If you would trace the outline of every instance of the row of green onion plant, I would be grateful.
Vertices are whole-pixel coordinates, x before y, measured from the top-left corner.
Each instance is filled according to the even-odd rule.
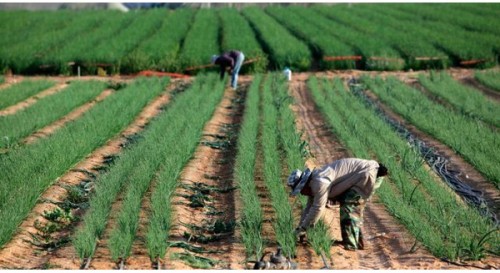
[[[271,65],[276,69],[280,70],[286,67],[288,67],[295,71],[303,71],[309,69],[312,61],[312,55],[306,44],[293,35],[273,18],[264,12],[262,9],[254,7],[249,7],[242,10],[243,17],[245,16],[257,33],[263,44],[263,50],[269,52]]]
[[[138,78],[129,85],[115,93],[88,111],[78,119],[61,128],[49,137],[40,139],[31,145],[26,145],[13,150],[6,154],[0,156],[0,203],[0,217],[3,223],[0,227],[0,245],[4,245],[12,236],[21,222],[35,205],[41,194],[61,176],[95,149],[101,146],[129,125],[145,106],[164,90],[164,83],[158,83],[157,79]]]
[[[275,215],[275,219],[273,223],[276,239],[286,257],[290,258],[296,256],[296,239],[293,232],[295,227],[292,207],[289,202],[288,197],[288,190],[283,182],[283,171],[280,142],[279,123],[279,107],[286,107],[284,101],[276,98],[275,94],[280,86],[283,79],[279,79],[276,73],[270,73],[264,81],[261,89],[262,97],[262,133],[260,139],[262,142],[262,149],[264,157],[264,177],[266,186],[269,190]]]
[[[304,9],[301,7],[271,7],[266,9],[267,12],[290,30],[293,34],[307,42],[316,57],[321,59],[320,64],[325,69],[351,69],[355,67],[355,60],[351,59],[356,55],[352,46],[346,44],[338,39],[333,38],[330,34],[335,31],[329,26],[330,22],[324,18],[318,18],[317,14],[312,10]],[[322,60],[325,57],[333,57],[339,59],[328,61]],[[315,21],[309,20],[309,18],[315,18]],[[317,22],[317,20],[322,20],[322,22]]]
[[[495,90],[496,91],[500,92],[500,71],[492,70],[490,71],[475,71],[474,76],[477,81],[486,86]]]
[[[474,88],[468,87],[458,82],[445,72],[436,72],[432,71],[428,77],[423,74],[419,74],[419,82],[429,91],[433,94],[447,101],[462,113],[473,118],[477,118],[485,122],[498,127],[500,126],[500,104],[482,93],[481,91]]]
[[[214,9],[200,9],[195,15],[191,27],[185,37],[183,43],[180,53],[180,58],[183,68],[197,67],[198,66],[205,65],[210,62],[210,58],[212,55],[220,53],[219,42],[218,38],[219,34],[220,22]],[[203,70],[192,70],[193,73],[198,73]]]
[[[243,120],[238,138],[238,151],[235,162],[235,169],[234,171],[235,181],[238,186],[241,199],[243,203],[240,222],[241,237],[246,250],[247,261],[250,257],[255,256],[255,260],[259,260],[263,253],[264,247],[264,242],[262,237],[263,213],[257,192],[255,182],[255,170],[257,154],[257,142],[259,130],[259,100],[260,102],[259,91],[263,76],[260,73],[254,76],[252,83],[248,89],[245,104],[245,108]]]
[[[500,156],[496,152],[500,147],[498,140],[498,133],[489,126],[480,121],[467,116],[452,110],[430,99],[420,91],[410,87],[395,78],[391,77],[384,81],[379,78],[370,80],[365,77],[367,86],[379,97],[381,101],[389,106],[396,112],[423,131],[431,135],[453,149],[474,166],[498,187],[500,180],[500,170],[496,167],[496,162],[500,162]]]
[[[3,132],[0,141],[0,148],[10,147],[18,142],[22,138],[27,136],[37,130],[59,119],[77,107],[93,99],[105,89],[105,82],[99,81],[73,81],[67,88],[53,95],[42,98],[35,104],[29,107],[17,112],[12,115],[0,116],[0,132]]]
[[[226,51],[237,49],[245,53],[245,60],[252,60],[253,62],[245,65],[241,68],[242,74],[248,71],[255,72],[264,72],[267,66],[268,61],[255,34],[248,21],[240,14],[238,10],[230,8],[222,8],[218,10],[218,14],[221,21],[221,50]]]
[[[152,260],[159,257],[163,257],[168,247],[167,240],[171,224],[170,219],[172,211],[170,199],[177,184],[178,179],[182,170],[191,158],[202,136],[204,125],[213,114],[217,105],[222,99],[225,83],[218,80],[218,75],[210,74],[200,78],[198,86],[194,88],[193,98],[187,98],[181,103],[179,100],[179,106],[181,115],[186,115],[187,119],[178,118],[170,122],[166,118],[162,128],[170,128],[172,125],[172,134],[167,141],[170,152],[158,174],[157,189],[152,193],[150,223],[147,233],[146,243],[148,247],[148,254]],[[176,132],[181,132],[185,130],[185,140],[180,140]],[[193,109],[186,113],[187,108]]]
[[[118,219],[118,225],[113,228],[109,245],[113,258],[127,258],[130,254],[130,249],[138,224],[138,217],[141,204],[141,198],[150,185],[150,181],[153,174],[157,173],[156,184],[153,188],[153,192],[158,191],[157,184],[162,183],[168,183],[173,190],[181,171],[193,154],[202,136],[204,125],[212,116],[221,99],[225,85],[217,79],[216,75],[201,75],[187,95],[181,97],[177,97],[169,112],[157,119],[145,136],[145,149],[151,152],[140,153],[145,160],[150,162],[140,169],[136,181],[128,186],[124,201]],[[173,191],[158,193],[169,198],[173,195]],[[165,135],[163,130],[168,127],[173,132],[179,133]],[[154,262],[153,249],[147,246],[150,257]],[[161,230],[157,236],[165,236],[167,230]],[[158,145],[162,145],[165,148],[158,151]],[[157,209],[163,209],[163,204],[158,208],[153,207],[153,211]],[[157,160],[150,160],[147,154],[151,154],[151,159]],[[152,212],[148,217],[154,217]],[[167,211],[162,214],[171,213]],[[191,124],[186,128],[186,124]]]
[[[19,83],[14,84],[0,92],[0,109],[2,109],[20,102],[38,93],[55,85],[55,82],[50,80],[24,80]]]
[[[358,6],[354,9],[349,9],[349,13],[344,15],[343,20],[351,27],[377,38],[385,41],[387,45],[392,47],[400,52],[406,63],[405,69],[424,69],[435,68],[440,69],[448,67],[450,62],[447,54],[441,50],[437,48],[430,42],[424,39],[417,39],[414,34],[418,32],[418,26],[414,25],[407,21],[401,21],[389,16],[383,15],[379,9],[384,9],[384,6],[367,4]]]
[[[154,69],[164,71],[181,71],[181,65],[179,59],[179,54],[182,44],[182,42],[188,31],[196,11],[188,8],[182,8],[165,14],[164,15],[162,23],[157,32],[144,40],[128,55],[124,63],[131,62],[135,63],[136,69],[140,70],[145,69]]]

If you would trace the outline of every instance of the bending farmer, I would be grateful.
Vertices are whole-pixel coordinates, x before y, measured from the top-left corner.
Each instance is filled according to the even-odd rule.
[[[213,55],[211,60],[212,64],[216,64],[220,66],[220,75],[221,81],[224,77],[225,71],[229,68],[231,75],[231,87],[236,90],[237,86],[238,74],[245,57],[241,51],[232,50],[223,54],[219,56],[217,55]]]
[[[297,235],[304,236],[306,229],[314,225],[320,218],[329,200],[340,203],[340,220],[342,239],[342,243],[346,249],[364,249],[363,238],[361,230],[364,209],[367,202],[382,182],[383,177],[387,175],[388,171],[385,166],[373,160],[368,160],[353,158],[348,158],[335,161],[311,172],[308,168],[303,172],[299,170],[293,171],[288,178],[287,184],[293,189],[291,195],[296,195],[299,193],[308,197],[307,205],[303,211],[301,217],[298,227],[295,231]]]

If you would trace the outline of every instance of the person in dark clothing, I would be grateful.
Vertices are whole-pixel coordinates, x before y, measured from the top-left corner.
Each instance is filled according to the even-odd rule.
[[[212,64],[220,65],[220,73],[221,81],[224,77],[225,72],[228,68],[230,69],[229,73],[231,73],[231,87],[236,90],[239,71],[243,62],[245,57],[243,53],[240,51],[235,50],[231,50],[231,51],[223,53],[222,55],[213,55],[211,60]]]

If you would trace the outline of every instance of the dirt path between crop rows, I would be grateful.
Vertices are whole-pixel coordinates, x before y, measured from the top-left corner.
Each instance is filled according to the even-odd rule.
[[[80,261],[75,252],[74,247],[70,244],[54,249],[40,249],[32,244],[30,233],[36,234],[38,230],[34,227],[34,223],[37,219],[43,223],[47,222],[42,215],[46,211],[51,211],[57,207],[56,203],[64,202],[68,196],[68,192],[67,188],[71,186],[77,186],[83,183],[92,183],[99,174],[98,169],[107,165],[106,161],[110,156],[117,155],[128,141],[128,137],[140,132],[149,121],[158,114],[162,107],[169,103],[170,97],[170,92],[175,89],[178,85],[182,85],[184,81],[174,81],[167,87],[167,91],[163,93],[145,107],[135,120],[123,131],[117,137],[110,140],[103,146],[97,149],[56,181],[53,185],[46,190],[42,195],[39,202],[20,226],[19,233],[15,235],[11,241],[0,250],[0,268],[10,268],[37,269],[49,267],[68,269],[78,269],[80,266]],[[74,226],[68,228],[52,234],[53,238],[64,238],[72,235],[75,229]],[[77,216],[82,216],[84,211],[77,208],[71,212]],[[104,269],[111,269],[107,267]]]
[[[200,259],[211,259],[206,266],[211,269],[245,269],[245,248],[239,241],[236,224],[241,208],[241,203],[233,181],[233,167],[236,156],[236,141],[244,107],[244,100],[248,84],[243,84],[238,93],[227,87],[224,96],[211,119],[205,126],[202,139],[193,157],[184,169],[180,178],[180,182],[172,201],[174,208],[173,225],[170,235],[170,242],[183,242],[184,245],[170,248],[166,255],[164,269],[192,269],[197,267],[182,261],[179,257],[203,257]],[[196,253],[185,248],[185,244],[201,248],[203,252]]]
[[[331,250],[334,269],[473,269],[474,264],[482,268],[498,265],[497,261],[483,263],[476,262],[469,267],[458,266],[444,262],[434,257],[418,243],[416,249],[412,249],[415,239],[386,210],[376,197],[367,205],[365,212],[363,233],[364,231],[366,250],[354,252],[346,251],[339,246],[333,246]],[[309,142],[311,152],[320,165],[342,157],[351,156],[348,152],[342,149],[335,136],[323,125],[327,124],[316,107],[310,95],[304,81],[308,78],[307,74],[293,76],[296,77],[290,86],[291,92],[297,102],[295,109],[298,119],[299,128],[305,131]],[[331,224],[333,238],[340,239],[340,235],[338,219],[338,206],[327,210],[326,222]],[[348,80],[353,75],[345,75]]]
[[[45,127],[40,129],[34,133],[22,140],[21,143],[26,144],[30,144],[40,138],[46,137],[65,125],[65,124],[78,118],[91,108],[97,103],[103,100],[115,91],[112,89],[107,89],[102,92],[97,97],[75,109],[63,117],[49,125]]]
[[[62,90],[68,86],[69,85],[65,82],[57,82],[56,85],[48,89],[38,93],[18,103],[5,108],[4,109],[0,111],[0,116],[11,115],[19,111],[32,105],[42,98],[56,93]]]

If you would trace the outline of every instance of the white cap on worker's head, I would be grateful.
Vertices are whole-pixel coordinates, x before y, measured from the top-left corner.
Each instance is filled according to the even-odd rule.
[[[297,169],[293,171],[292,171],[287,180],[287,184],[288,186],[293,188],[299,180],[302,174],[302,171]]]
[[[217,55],[212,55],[211,60],[211,62],[213,65],[219,56]]]

